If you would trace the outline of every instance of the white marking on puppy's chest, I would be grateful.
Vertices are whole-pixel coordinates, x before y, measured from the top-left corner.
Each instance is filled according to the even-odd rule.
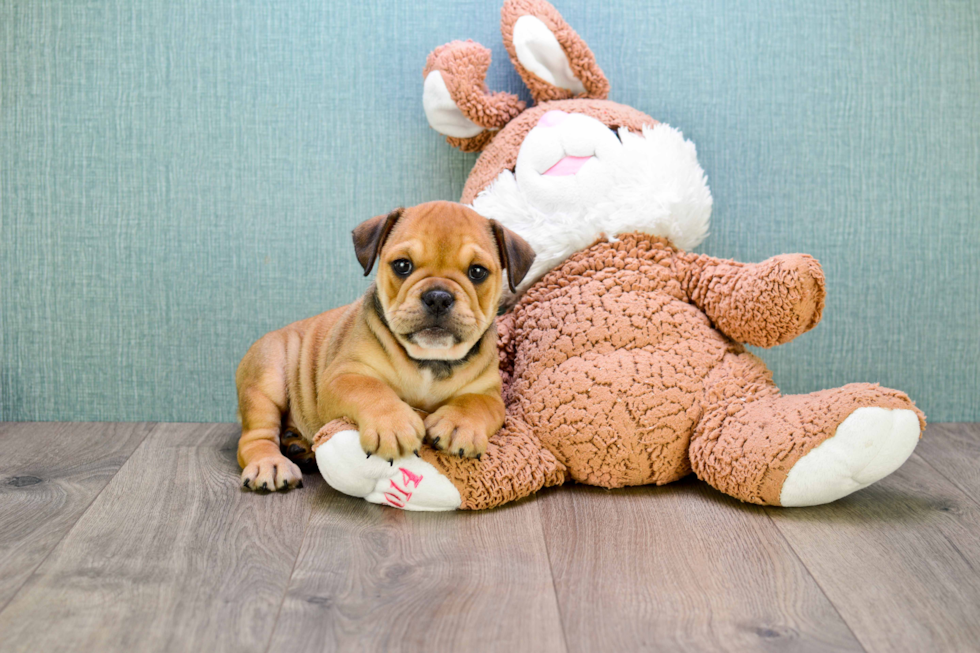
[[[410,388],[406,389],[407,401],[412,405],[427,410],[443,401],[445,397],[437,396],[433,392],[436,384],[436,380],[431,370],[425,369],[419,370],[418,381]]]
[[[422,381],[418,387],[417,392],[421,397],[425,397],[429,395],[435,382],[434,376],[431,370],[427,369],[423,369],[420,374]]]

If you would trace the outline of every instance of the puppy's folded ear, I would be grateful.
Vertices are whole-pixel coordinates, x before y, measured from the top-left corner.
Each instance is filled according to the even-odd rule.
[[[504,227],[495,220],[490,219],[491,228],[497,243],[502,265],[507,271],[509,288],[512,293],[516,293],[517,287],[525,277],[535,258],[535,252],[525,240],[512,231]]]
[[[386,215],[380,215],[363,222],[354,229],[352,233],[356,256],[364,271],[364,276],[368,276],[378,255],[391,231],[403,212],[404,208],[398,208]]]

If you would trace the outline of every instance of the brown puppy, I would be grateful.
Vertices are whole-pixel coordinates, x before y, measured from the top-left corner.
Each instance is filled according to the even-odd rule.
[[[485,451],[489,437],[501,427],[504,417],[494,320],[502,293],[504,268],[512,290],[520,283],[534,259],[533,249],[517,235],[458,203],[433,202],[375,217],[359,225],[353,233],[356,256],[368,275],[377,258],[380,267],[375,282],[360,300],[269,333],[254,344],[239,365],[236,376],[242,432],[238,449],[244,488],[275,490],[301,486],[301,470],[280,452],[280,432],[284,427],[310,441],[323,424],[343,416],[357,423],[364,452],[389,460],[416,452],[426,434],[434,447],[462,456],[478,457]]]

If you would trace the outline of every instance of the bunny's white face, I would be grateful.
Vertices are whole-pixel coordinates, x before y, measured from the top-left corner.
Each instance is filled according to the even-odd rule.
[[[574,213],[584,202],[594,202],[610,184],[609,173],[615,169],[623,151],[622,144],[615,133],[598,120],[581,114],[552,110],[544,114],[522,143],[515,168],[515,174],[518,185],[533,201],[538,209],[547,213]]]
[[[678,131],[663,123],[634,132],[622,128],[615,133],[600,121],[585,114],[546,112],[520,145],[514,170],[503,170],[493,183],[477,195],[472,207],[486,217],[493,218],[522,236],[533,248],[537,256],[522,286],[522,290],[574,253],[589,246],[602,235],[613,237],[621,233],[638,232],[664,237],[683,250],[693,248],[706,236],[712,202],[703,171],[697,161],[695,147]]]

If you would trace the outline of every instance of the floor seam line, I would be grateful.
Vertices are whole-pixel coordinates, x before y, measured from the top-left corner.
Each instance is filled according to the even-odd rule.
[[[147,431],[138,445],[132,451],[124,462],[113,474],[80,513],[74,522],[34,567],[21,585],[0,608],[0,613],[4,612],[9,606],[21,593],[40,568],[60,545],[77,526],[80,521],[109,485],[135,454],[144,444],[149,436],[160,426],[160,422],[151,422],[152,426]],[[119,424],[117,421],[105,424]]]
[[[561,604],[557,589],[554,570],[551,558],[550,549],[547,538],[544,531],[544,519],[540,505],[541,498],[536,496],[534,500],[539,518],[539,530],[541,534],[546,554],[548,564],[548,568],[552,583],[553,592],[555,599],[563,647],[566,653],[570,653],[571,650],[568,645],[568,637],[565,628]]]
[[[308,531],[313,516],[315,500],[310,502],[310,507],[307,520],[304,526],[303,534],[298,549],[288,576],[284,591],[275,617],[273,621],[272,626],[267,644],[263,651],[266,653],[270,650],[273,639],[278,626],[278,622],[281,615],[281,612],[290,589],[293,576],[298,565],[298,561],[303,549]]]
[[[818,579],[802,559],[792,544],[784,534],[778,524],[772,517],[770,510],[776,507],[768,506],[764,509],[767,518],[773,526],[779,537],[786,545],[794,557],[800,564],[813,581],[850,633],[854,639],[865,653],[871,653],[866,645],[857,635],[854,631],[851,625],[820,583]],[[784,510],[787,508],[778,507]]]

